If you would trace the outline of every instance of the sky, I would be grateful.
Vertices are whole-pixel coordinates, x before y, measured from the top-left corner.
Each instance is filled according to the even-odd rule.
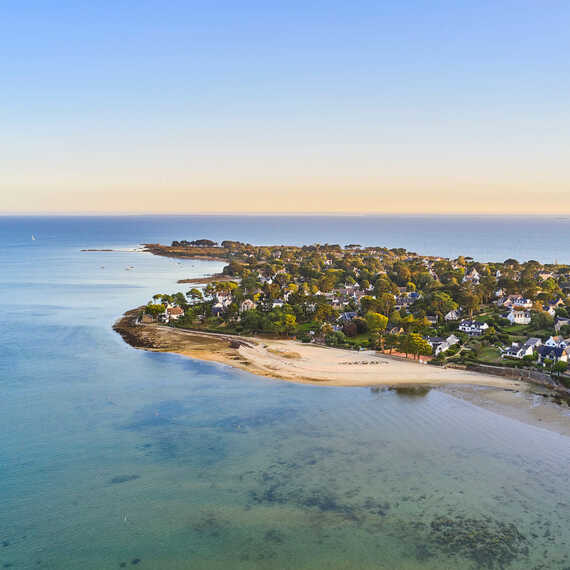
[[[0,213],[264,213],[499,213],[522,214],[570,213],[570,3],[566,1],[321,1],[121,1],[4,1],[0,3]]]

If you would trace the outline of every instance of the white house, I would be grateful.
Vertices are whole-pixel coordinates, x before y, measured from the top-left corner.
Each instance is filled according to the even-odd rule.
[[[448,350],[452,346],[458,343],[459,339],[453,334],[444,339],[440,337],[428,337],[427,339],[431,346],[433,350],[433,354],[436,356]]]
[[[459,309],[455,309],[457,310],[452,310],[447,313],[443,318],[447,321],[452,321],[459,320],[461,316],[461,310]]]
[[[506,297],[500,299],[497,303],[499,306],[503,306],[509,308],[515,307],[519,307],[525,309],[530,309],[533,307],[533,303],[530,299],[526,298],[519,294],[513,294]]]
[[[478,271],[474,268],[472,268],[470,272],[465,274],[462,281],[465,283],[467,282],[472,283],[476,285],[480,283],[480,275]]]
[[[241,303],[240,308],[240,312],[242,313],[251,310],[255,309],[256,305],[256,303],[250,299],[246,299]]]
[[[521,359],[527,356],[533,355],[535,351],[542,345],[542,341],[539,338],[531,337],[524,343],[514,343],[507,349],[503,352],[502,357],[507,357]]]
[[[526,325],[530,324],[531,320],[531,315],[530,311],[525,310],[521,310],[517,307],[512,309],[505,317],[513,324],[522,325]]]
[[[458,330],[466,333],[471,336],[482,336],[489,327],[487,323],[482,323],[477,321],[467,320],[463,320],[459,325]]]
[[[566,340],[559,336],[550,336],[550,338],[544,342],[544,346],[550,347],[554,347],[559,348],[557,347],[566,348],[568,345],[566,341]]]

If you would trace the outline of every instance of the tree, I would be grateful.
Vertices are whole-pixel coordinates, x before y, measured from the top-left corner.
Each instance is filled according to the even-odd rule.
[[[194,301],[202,301],[203,299],[203,295],[201,291],[197,288],[193,288],[187,292],[186,295],[189,298]]]
[[[536,329],[548,329],[553,327],[554,321],[553,317],[548,313],[544,311],[533,311],[531,318],[531,325]]]
[[[390,314],[395,304],[395,299],[392,293],[382,293],[377,301],[378,312],[382,314],[386,315]]]
[[[186,307],[187,303],[185,295],[181,292],[178,292],[173,295],[174,302],[178,305],[182,307]]]
[[[422,272],[417,274],[414,278],[416,285],[419,290],[424,290],[428,288],[434,281],[432,275],[428,272]]]
[[[469,292],[465,292],[461,298],[461,303],[464,307],[469,313],[469,314],[472,319],[473,312],[478,310],[480,305],[481,300],[479,296],[473,293]]]
[[[558,361],[552,368],[553,372],[556,372],[558,376],[566,371],[568,367],[568,362]]]
[[[374,286],[374,294],[378,297],[383,293],[394,293],[397,291],[397,287],[386,277],[380,277],[376,282]]]
[[[399,347],[399,335],[393,334],[387,334],[384,338],[385,348],[389,349],[390,354],[392,354],[392,350]]]
[[[147,313],[151,315],[155,318],[157,317],[165,311],[165,306],[162,304],[155,304],[149,303],[145,308],[146,313]]]
[[[356,323],[352,320],[348,322],[346,322],[343,326],[343,333],[348,337],[355,337],[358,333],[358,329]]]
[[[344,344],[346,342],[346,338],[344,334],[340,331],[328,333],[325,337],[325,343],[330,346],[336,346]]]
[[[428,355],[432,353],[432,348],[428,341],[423,338],[419,333],[411,333],[399,336],[399,349],[406,354],[406,358],[410,353],[416,357],[420,355]]]
[[[426,296],[425,301],[422,303],[430,313],[435,313],[443,316],[449,312],[458,308],[458,305],[449,294],[442,291],[436,291]]]
[[[387,326],[388,322],[388,318],[382,314],[369,311],[366,315],[366,320],[371,336],[373,342],[376,347],[380,344],[383,350],[383,336]]]
[[[379,301],[373,297],[369,295],[364,295],[360,300],[360,305],[363,313],[365,314],[370,311],[375,312],[379,312]]]
[[[398,310],[394,310],[390,315],[389,320],[392,324],[396,325],[400,324],[402,319],[401,316],[400,312]]]
[[[427,355],[431,354],[432,350],[431,346],[428,341],[423,338],[420,334],[416,333],[411,333],[408,335],[409,341],[409,349],[417,358],[420,355]]]
[[[371,332],[382,332],[385,330],[388,323],[388,318],[380,313],[369,311],[366,315],[366,320],[368,328]]]

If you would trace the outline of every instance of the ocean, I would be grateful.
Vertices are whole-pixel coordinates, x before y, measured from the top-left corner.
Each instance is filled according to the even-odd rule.
[[[256,243],[356,243],[397,247],[432,255],[468,255],[481,260],[528,259],[569,262],[570,222],[558,218],[225,216],[0,217],[0,289],[3,301],[0,345],[0,567],[52,569],[150,568],[155,569],[452,569],[463,568],[564,569],[570,567],[570,440],[565,436],[507,418],[434,389],[418,392],[296,385],[174,355],[143,352],[126,345],[110,326],[125,310],[146,302],[153,293],[178,291],[177,279],[220,271],[219,262],[166,259],[137,251],[139,243],[201,238],[234,239]],[[121,250],[104,252],[80,252],[84,248]]]

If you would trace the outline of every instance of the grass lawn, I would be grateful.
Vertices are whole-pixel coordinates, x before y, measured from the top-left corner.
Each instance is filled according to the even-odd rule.
[[[352,343],[359,344],[357,345],[367,344],[370,339],[369,334],[367,333],[363,333],[354,337],[350,337],[348,340]]]
[[[503,361],[500,356],[500,351],[496,348],[492,346],[487,346],[489,347],[484,347],[478,355],[477,358],[480,361],[492,364],[499,364]]]

